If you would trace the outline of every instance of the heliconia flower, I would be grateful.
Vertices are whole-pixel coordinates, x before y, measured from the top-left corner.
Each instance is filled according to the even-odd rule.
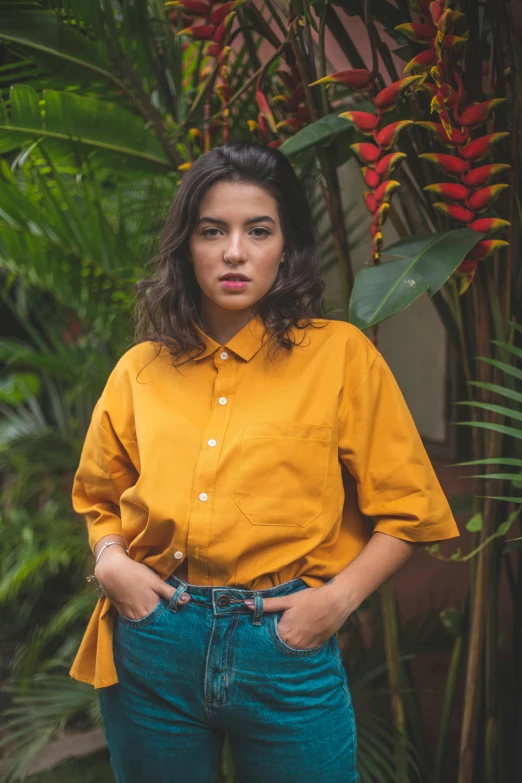
[[[196,40],[211,40],[214,33],[215,29],[213,25],[195,25],[184,29],[176,33],[177,36],[185,35],[189,35]]]
[[[164,6],[177,6],[182,8],[187,13],[196,16],[201,16],[206,17],[211,10],[211,6],[208,2],[204,2],[201,0],[174,0],[171,2],[166,2]]]
[[[426,15],[431,16],[434,23],[438,22],[444,10],[439,3],[434,1],[435,2],[429,2],[428,14]]]
[[[384,182],[383,181],[375,191],[375,197],[378,203],[389,201],[389,200],[397,188],[400,187],[400,182],[393,180],[388,180]]]
[[[269,139],[269,128],[267,120],[261,112],[259,112],[257,120],[258,126],[260,133],[261,138],[264,143],[267,143]]]
[[[288,117],[283,120],[276,123],[276,127],[277,131],[282,130],[288,130],[292,132],[295,132],[301,129],[304,123],[296,117]]]
[[[179,165],[177,168],[178,171],[185,171],[189,169],[192,165],[192,163],[190,162],[186,162],[184,163]]]
[[[343,84],[350,87],[360,89],[367,88],[374,81],[374,74],[370,71],[366,69],[352,69],[333,73],[311,83],[307,86],[313,86],[319,84],[325,84],[336,83]]]
[[[437,183],[428,185],[423,188],[423,190],[434,193],[445,198],[457,201],[463,201],[469,197],[469,189],[458,183],[442,182],[444,183]]]
[[[240,0],[235,2],[229,2],[223,5],[218,7],[213,10],[209,17],[209,22],[218,26],[232,10],[237,6],[241,4],[245,0]]]
[[[212,37],[212,40],[216,43],[221,43],[224,37],[226,29],[226,20],[223,20],[216,28]]]
[[[485,156],[489,151],[492,145],[510,134],[507,132],[496,132],[498,133],[489,134],[470,141],[460,149],[460,153],[466,160],[478,160]]]
[[[296,117],[304,122],[309,122],[311,119],[310,110],[308,105],[299,105],[296,110]]]
[[[389,85],[382,90],[374,97],[373,102],[374,106],[382,111],[393,107],[398,99],[408,86],[418,83],[424,79],[424,75],[415,75],[406,77]]]
[[[354,124],[357,129],[363,133],[371,133],[377,126],[380,118],[376,115],[368,112],[354,111],[347,111],[337,115],[340,117],[345,118]]]
[[[416,125],[427,128],[431,132],[438,137],[440,142],[447,146],[454,146],[463,144],[467,140],[467,136],[457,129],[453,128],[451,140],[448,136],[442,124],[438,123],[423,121],[417,121]]]
[[[280,94],[278,95],[272,96],[271,101],[272,105],[280,103],[286,104],[286,109],[294,108],[294,101],[292,96]]]
[[[367,186],[373,189],[377,187],[380,183],[381,179],[375,169],[367,167],[362,167],[361,170],[365,182]]]
[[[277,148],[285,141],[282,139],[278,139],[276,140],[270,141],[267,146],[275,148]]]
[[[350,145],[350,147],[358,156],[364,163],[372,163],[376,161],[380,154],[379,147],[371,143],[364,142]]]
[[[495,239],[488,239],[478,242],[468,253],[465,260],[472,261],[478,261],[486,258],[499,248],[509,245],[508,241]]]
[[[456,110],[455,115],[456,121],[461,125],[468,127],[478,126],[479,125],[486,121],[490,111],[499,104],[507,100],[507,98],[497,98],[479,103],[468,105],[461,114]]]
[[[448,35],[444,35],[441,43],[443,48],[452,48],[461,44],[467,44],[469,36],[469,31],[465,31],[467,32],[462,36]]]
[[[447,214],[452,218],[456,220],[468,223],[473,219],[474,215],[472,211],[458,204],[451,204],[444,202],[434,202],[432,206]]]
[[[375,170],[382,179],[387,179],[403,159],[407,157],[406,153],[398,152],[393,152],[383,157],[378,160],[375,165]]]
[[[444,108],[438,112],[441,123],[447,135],[451,139],[453,139],[453,132],[454,130],[452,126],[450,118],[448,113]]]
[[[510,164],[500,163],[498,164],[487,164],[470,170],[464,174],[461,178],[463,184],[469,187],[479,187],[486,184],[495,174],[506,169],[510,168]]]
[[[432,153],[422,153],[417,156],[434,164],[445,173],[449,174],[458,175],[462,174],[468,170],[469,164],[455,155]],[[466,186],[472,183],[466,182]]]
[[[375,227],[380,228],[385,221],[387,215],[391,205],[387,202],[382,202],[378,207],[374,214],[374,218],[372,223]]]
[[[478,190],[469,197],[467,204],[469,208],[475,211],[479,211],[488,207],[503,189],[510,187],[505,183],[498,183],[500,184],[491,185]]]
[[[363,195],[365,202],[367,208],[370,213],[373,214],[377,208],[378,204],[377,200],[374,194],[370,191],[365,191]]]
[[[467,289],[470,285],[473,280],[476,270],[478,263],[478,259],[476,260],[469,259],[466,257],[457,268],[456,271],[464,275],[469,274],[469,277],[464,281],[462,283],[459,289],[459,295],[462,295]]]
[[[384,150],[391,148],[396,142],[399,134],[401,130],[409,125],[413,124],[413,120],[404,120],[389,124],[377,133],[374,136],[376,143]]]
[[[190,139],[194,141],[197,140],[200,142],[203,140],[204,135],[201,130],[195,127],[188,129],[188,135]]]
[[[410,39],[418,43],[432,42],[437,32],[437,28],[433,25],[420,23],[406,23],[395,26],[395,30],[400,31]]]
[[[430,49],[426,49],[418,54],[407,63],[403,70],[406,73],[410,73],[419,70],[423,71],[431,67],[435,61],[435,53]]]
[[[272,112],[271,108],[264,94],[260,89],[256,89],[255,95],[258,106],[261,112],[266,118],[271,129],[277,135],[277,129],[275,119]]]
[[[207,55],[213,57],[217,57],[222,51],[222,49],[221,44],[217,43],[212,43],[207,47],[206,52]]]
[[[498,218],[480,218],[473,221],[467,225],[467,228],[480,233],[488,234],[494,231],[510,226],[510,222],[506,220]]]

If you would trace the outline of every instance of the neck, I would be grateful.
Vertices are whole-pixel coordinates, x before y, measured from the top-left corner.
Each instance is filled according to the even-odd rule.
[[[227,311],[220,308],[204,307],[202,302],[201,314],[200,315],[204,331],[213,339],[220,344],[223,345],[242,329],[252,318],[252,308],[236,311]]]

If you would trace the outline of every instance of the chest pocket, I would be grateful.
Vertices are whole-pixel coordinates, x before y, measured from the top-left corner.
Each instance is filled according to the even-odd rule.
[[[284,525],[304,527],[322,512],[327,475],[331,426],[290,422],[261,422],[246,426],[243,434],[235,497],[236,504],[253,525]]]

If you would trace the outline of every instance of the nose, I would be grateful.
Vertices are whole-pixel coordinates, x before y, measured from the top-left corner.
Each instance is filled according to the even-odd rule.
[[[224,252],[224,257],[225,261],[236,263],[242,263],[245,259],[245,253],[242,241],[239,235],[231,234],[229,240],[228,244]]]

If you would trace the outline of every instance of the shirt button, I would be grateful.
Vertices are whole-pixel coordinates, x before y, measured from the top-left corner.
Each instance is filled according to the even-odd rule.
[[[174,557],[179,560],[183,558],[183,552],[179,551],[177,551],[174,553]]]
[[[208,441],[208,445],[213,447],[214,446],[216,445],[216,440],[214,439],[209,439]]]
[[[205,501],[209,498],[208,497],[207,493],[203,492],[202,491],[199,495],[199,498],[201,501]]]
[[[227,398],[225,397],[220,397],[218,401],[220,405],[225,405],[227,402]]]
[[[220,353],[220,358],[224,360],[226,360],[228,358],[229,354],[225,351]]]

